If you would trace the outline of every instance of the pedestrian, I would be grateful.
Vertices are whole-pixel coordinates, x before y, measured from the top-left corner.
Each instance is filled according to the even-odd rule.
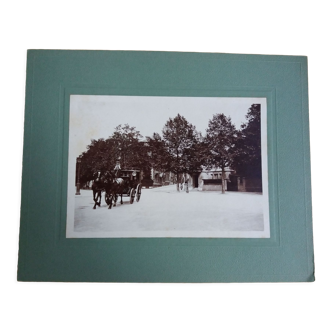
[[[189,193],[189,176],[187,173],[185,179],[186,193]]]

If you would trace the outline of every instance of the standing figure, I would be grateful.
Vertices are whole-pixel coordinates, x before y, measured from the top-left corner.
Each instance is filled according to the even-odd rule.
[[[118,178],[120,174],[121,168],[120,161],[116,161],[116,164],[114,168],[115,173],[115,177]]]
[[[185,181],[186,193],[189,193],[189,176],[187,173],[185,176]]]

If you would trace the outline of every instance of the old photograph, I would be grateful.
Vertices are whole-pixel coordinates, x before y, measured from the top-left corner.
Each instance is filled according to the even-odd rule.
[[[210,238],[270,238],[268,186],[267,135],[267,107],[265,98],[194,97],[116,96],[70,95],[70,104],[67,207],[67,238],[106,238],[159,237]]]

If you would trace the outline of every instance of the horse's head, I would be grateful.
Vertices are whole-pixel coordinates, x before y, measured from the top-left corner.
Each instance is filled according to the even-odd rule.
[[[102,178],[105,183],[109,183],[110,184],[114,182],[115,178],[114,174],[112,173],[114,172],[109,171],[105,171],[103,174]]]
[[[118,178],[118,173],[115,171],[110,171],[109,174],[110,172],[113,182],[117,180],[116,179]]]
[[[99,182],[100,180],[101,182],[102,172],[99,170],[95,172],[93,176],[94,180],[95,181]]]

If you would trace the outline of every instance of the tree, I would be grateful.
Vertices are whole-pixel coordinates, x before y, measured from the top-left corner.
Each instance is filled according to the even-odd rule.
[[[91,140],[91,144],[87,146],[87,151],[83,152],[81,156],[80,183],[85,183],[93,179],[93,174],[98,171],[105,171],[114,168],[116,160],[117,151],[117,147],[112,140],[109,139],[105,140],[101,138],[97,140]]]
[[[142,136],[139,131],[137,131],[135,127],[131,127],[127,124],[122,126],[120,125],[115,128],[115,132],[113,134],[110,138],[113,141],[117,148],[116,155],[120,162],[122,168],[142,168],[147,158],[146,152],[144,146],[140,140]]]
[[[233,160],[234,154],[234,149],[235,143],[237,136],[237,132],[235,127],[232,123],[230,117],[227,117],[223,114],[215,114],[212,120],[209,121],[208,127],[206,132],[206,136],[205,140],[208,152],[208,155],[205,161],[205,166],[208,168],[220,168],[222,171],[222,193],[225,193],[225,187],[224,183],[225,175],[225,168],[231,165]]]
[[[236,146],[236,155],[233,161],[233,166],[237,173],[246,176],[261,178],[262,171],[261,170],[261,122],[260,118],[261,110],[261,104],[253,104],[248,110],[246,117],[248,123],[242,124],[241,129],[239,132],[238,138]]]
[[[91,144],[87,146],[87,151],[82,153],[80,178],[80,182],[84,183],[93,179],[93,174],[97,171],[106,171],[113,170],[118,160],[120,160],[121,168],[134,168],[143,169],[146,165],[148,161],[147,150],[143,142],[140,141],[141,136],[139,130],[126,124],[124,125],[120,125],[116,127],[114,133],[106,140],[102,138],[95,140],[91,140]]]
[[[187,148],[183,156],[184,162],[184,167],[187,173],[191,175],[194,173],[201,172],[203,168],[202,165],[203,165],[206,158],[206,145],[203,137],[200,132],[196,133],[195,138],[192,144],[188,150]]]
[[[167,172],[170,168],[170,158],[168,154],[168,152],[166,148],[165,142],[158,133],[153,133],[152,137],[146,137],[148,146],[149,164],[152,168],[159,170],[164,173],[165,172]]]
[[[187,173],[193,169],[193,159],[195,147],[196,147],[200,140],[199,135],[194,126],[187,121],[184,117],[179,114],[173,119],[169,119],[166,123],[162,131],[164,142],[164,147],[168,160],[167,168],[176,175],[177,183],[177,189],[179,192],[180,173]]]

